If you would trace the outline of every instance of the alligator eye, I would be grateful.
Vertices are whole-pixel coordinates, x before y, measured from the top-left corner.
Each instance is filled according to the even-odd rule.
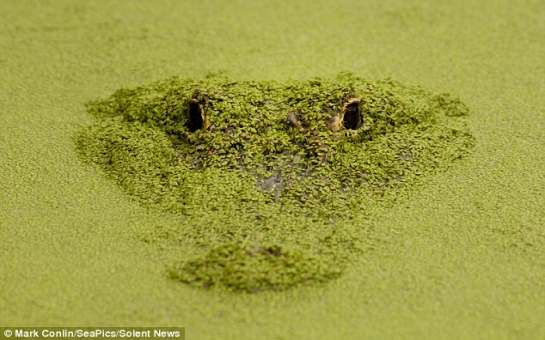
[[[363,120],[359,107],[359,99],[354,98],[344,105],[343,125],[346,129],[350,129],[355,130],[361,127]]]
[[[187,126],[192,133],[198,130],[203,129],[204,125],[204,112],[201,104],[198,103],[195,99],[191,99],[188,109],[187,114],[188,121],[187,122]]]

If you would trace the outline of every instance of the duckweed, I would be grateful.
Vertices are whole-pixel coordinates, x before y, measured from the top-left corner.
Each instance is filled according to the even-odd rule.
[[[76,137],[77,148],[84,159],[100,168],[141,204],[155,211],[168,212],[181,217],[182,222],[169,237],[187,245],[187,239],[209,250],[177,267],[172,276],[184,282],[201,287],[223,287],[233,291],[283,290],[307,282],[324,282],[341,274],[335,267],[341,268],[352,250],[346,244],[358,243],[351,235],[334,238],[323,238],[327,233],[377,198],[418,181],[423,175],[447,169],[452,163],[471,152],[474,140],[463,121],[469,110],[459,99],[448,94],[435,94],[416,86],[407,86],[390,79],[372,82],[347,74],[332,79],[314,79],[306,81],[240,81],[216,76],[203,79],[183,79],[176,77],[131,89],[119,89],[108,98],[89,103],[86,108],[98,121]],[[294,236],[305,229],[305,251],[301,251],[301,239]],[[321,252],[306,252],[317,245]],[[261,246],[246,247],[247,241]],[[342,247],[330,240],[342,240]]]
[[[88,110],[101,120],[79,136],[78,145],[85,158],[99,165],[127,191],[146,205],[175,212],[188,212],[203,193],[213,191],[213,200],[230,201],[271,202],[302,207],[323,204],[345,194],[387,190],[404,184],[424,173],[448,166],[453,160],[463,157],[471,149],[473,139],[459,118],[467,114],[468,108],[457,99],[445,94],[432,94],[418,87],[405,86],[392,80],[373,82],[347,75],[334,79],[319,79],[281,83],[272,81],[234,81],[222,78],[186,79],[174,78],[133,89],[119,89],[109,98],[88,104]]]
[[[325,282],[338,277],[341,273],[341,269],[333,262],[326,262],[321,258],[309,255],[300,250],[290,250],[278,245],[261,246],[257,245],[245,247],[237,244],[228,243],[209,250],[204,256],[191,259],[178,268],[172,270],[170,274],[173,278],[192,285],[203,288],[222,287],[234,291],[253,293],[268,290],[284,290],[304,283],[315,282]]]

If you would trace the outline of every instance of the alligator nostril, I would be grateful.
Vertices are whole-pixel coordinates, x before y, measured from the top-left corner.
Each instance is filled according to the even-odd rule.
[[[361,127],[363,120],[359,107],[359,99],[352,99],[349,103],[345,104],[344,111],[343,120],[343,124],[346,129],[350,129],[355,130]]]
[[[296,111],[288,113],[287,118],[288,122],[297,130],[299,130],[301,129],[301,125],[297,117],[298,113]]]
[[[188,119],[187,126],[192,133],[198,130],[203,129],[204,125],[203,114],[204,113],[202,107],[196,100],[192,99],[189,104],[189,107],[187,113]]]

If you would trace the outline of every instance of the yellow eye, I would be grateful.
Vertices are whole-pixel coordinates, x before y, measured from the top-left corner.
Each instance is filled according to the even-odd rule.
[[[209,119],[205,113],[204,106],[203,104],[195,99],[190,99],[186,114],[187,116],[187,122],[186,124],[189,130],[192,132],[203,129],[208,129],[210,125]]]
[[[343,110],[343,124],[346,129],[356,130],[362,126],[363,122],[363,118],[361,114],[359,106],[360,100],[356,98],[352,98],[344,105]]]
[[[203,113],[202,106],[195,99],[191,99],[187,112],[187,126],[192,133],[203,128]]]

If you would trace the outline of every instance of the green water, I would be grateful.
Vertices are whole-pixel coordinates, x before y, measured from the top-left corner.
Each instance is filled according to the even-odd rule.
[[[70,1],[3,1],[0,5],[0,300],[0,323],[7,326],[140,325],[185,326],[188,338],[204,339],[241,338],[447,338],[539,339],[545,337],[545,259],[544,255],[545,105],[545,23],[545,5],[538,1],[467,1],[448,3],[415,1],[323,2],[274,1],[257,3],[208,1],[186,4],[163,1],[74,3]],[[334,76],[345,69],[368,79],[392,78],[404,83],[421,85],[430,91],[456,93],[469,108],[468,125],[476,139],[474,153],[443,172],[427,176],[422,184],[403,191],[395,202],[375,206],[366,212],[364,221],[341,225],[363,241],[363,251],[350,262],[341,277],[327,284],[305,286],[283,292],[241,294],[197,289],[169,279],[165,266],[184,255],[183,238],[170,242],[180,223],[172,215],[149,212],[98,170],[79,160],[72,136],[95,121],[84,109],[85,102],[106,97],[118,88],[138,86],[175,75],[198,78],[221,70],[231,78],[287,80]],[[194,225],[209,228],[222,229],[205,218]],[[201,244],[222,242],[203,238]]]

